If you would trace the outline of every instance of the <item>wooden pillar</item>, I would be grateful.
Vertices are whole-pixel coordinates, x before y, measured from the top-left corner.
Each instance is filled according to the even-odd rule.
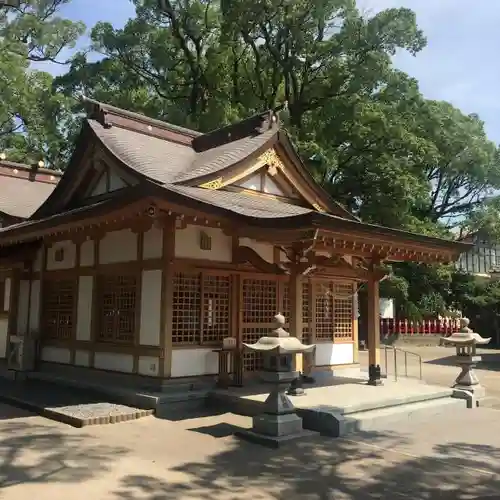
[[[161,297],[161,317],[160,340],[161,351],[160,368],[160,377],[168,378],[171,377],[172,359],[172,351],[173,347],[172,338],[173,297],[175,246],[176,219],[173,215],[164,219],[163,224],[163,252],[162,256],[163,264],[163,273]]]
[[[367,311],[368,342],[369,354],[369,385],[381,385],[380,362],[380,327],[379,294],[379,281],[371,276],[367,284],[367,300],[368,304]]]
[[[303,324],[302,311],[302,276],[296,269],[292,268],[289,279],[289,294],[290,308],[289,327],[290,335],[296,337],[302,341]],[[303,358],[302,354],[295,355],[295,370],[303,372]]]
[[[359,310],[359,299],[357,291],[357,282],[353,286],[353,298],[352,296],[353,304],[353,315],[352,319],[353,337],[353,362],[358,364],[359,360],[359,326],[358,322]]]

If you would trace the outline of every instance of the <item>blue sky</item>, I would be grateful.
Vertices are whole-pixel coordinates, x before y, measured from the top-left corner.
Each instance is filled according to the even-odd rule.
[[[418,23],[428,39],[428,46],[415,57],[405,53],[398,54],[395,59],[396,65],[419,81],[422,92],[429,98],[447,100],[467,113],[478,113],[485,122],[490,138],[500,144],[500,101],[497,96],[497,90],[500,86],[500,66],[498,62],[498,50],[500,46],[500,33],[497,29],[500,18],[500,0],[477,0],[472,4],[464,0],[358,0],[358,7],[368,14],[387,8],[404,6],[416,11]],[[122,26],[130,16],[134,15],[134,6],[130,0],[73,0],[62,10],[62,15],[71,19],[84,21],[89,29],[100,20],[112,22],[116,26]],[[59,73],[64,68],[56,68]]]

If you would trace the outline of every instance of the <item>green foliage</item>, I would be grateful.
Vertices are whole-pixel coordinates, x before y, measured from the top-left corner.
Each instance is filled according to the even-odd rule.
[[[72,98],[53,92],[52,87],[53,78],[50,74],[30,67],[33,63],[39,67],[48,62],[64,62],[58,60],[66,48],[72,47],[77,39],[84,31],[84,25],[59,18],[56,14],[59,8],[70,0],[32,0],[21,2],[20,8],[0,9],[0,151],[5,152],[9,160],[31,163],[43,159],[51,166],[58,167],[62,166],[71,145],[66,142],[66,134],[73,120],[71,112]]]
[[[83,51],[72,58],[69,71],[52,82],[48,75],[27,72],[30,61],[53,60],[75,39],[84,27],[53,17],[49,5],[57,7],[70,0],[32,0],[1,25],[10,50],[0,52],[4,100],[0,105],[0,145],[17,157],[35,158],[40,150],[56,165],[68,156],[68,140],[77,129],[80,107],[73,97],[80,94],[181,125],[207,131],[286,102],[281,118],[309,169],[328,192],[365,221],[437,236],[450,237],[450,230],[459,225],[467,232],[483,228],[500,237],[499,201],[493,195],[500,186],[499,149],[486,137],[483,124],[476,115],[466,115],[448,103],[428,100],[421,95],[417,81],[392,66],[392,56],[403,49],[415,55],[427,44],[411,9],[386,9],[371,17],[362,15],[354,0],[221,0],[134,0],[137,15],[120,30],[107,23],[98,23],[91,32],[92,49],[104,56],[99,60]],[[394,297],[409,317],[433,315],[472,301],[474,297],[496,297],[492,290],[481,291],[470,279],[454,272],[452,267],[398,264],[382,286],[383,293]],[[10,129],[19,122],[11,117],[17,112],[30,123],[25,134],[13,134]]]

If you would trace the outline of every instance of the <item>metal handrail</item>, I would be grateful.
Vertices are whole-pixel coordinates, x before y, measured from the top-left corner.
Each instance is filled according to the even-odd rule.
[[[383,345],[384,350],[385,368],[386,372],[386,376],[388,376],[388,351],[391,350],[393,351],[394,377],[397,382],[398,378],[398,361],[397,356],[398,352],[404,354],[405,377],[408,377],[408,356],[412,356],[418,360],[419,370],[419,379],[422,380],[422,356],[416,353],[408,351],[392,346]]]

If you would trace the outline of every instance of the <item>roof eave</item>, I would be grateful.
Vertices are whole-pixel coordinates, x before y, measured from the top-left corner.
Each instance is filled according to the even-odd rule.
[[[451,252],[456,256],[470,249],[474,245],[462,242],[418,234],[406,231],[346,219],[334,218],[326,214],[313,213],[311,222],[318,228],[327,232],[343,228],[368,235],[379,235],[386,238],[390,241],[401,244],[415,243],[422,247],[427,247],[434,251],[442,251]]]

